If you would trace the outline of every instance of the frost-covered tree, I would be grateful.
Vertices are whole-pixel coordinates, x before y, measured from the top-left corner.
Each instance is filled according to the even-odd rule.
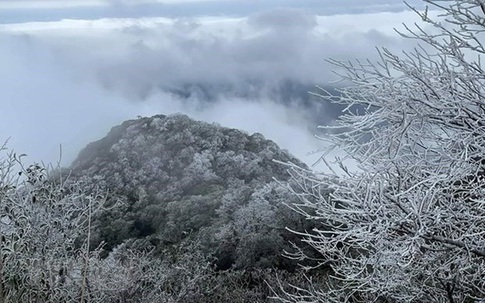
[[[184,247],[189,253],[181,249],[171,259],[156,257],[150,249],[139,250],[131,249],[127,243],[118,246],[105,258],[101,257],[99,248],[90,246],[92,234],[95,227],[92,223],[96,213],[106,205],[106,192],[89,188],[89,195],[83,183],[73,181],[56,169],[37,164],[24,166],[22,157],[7,151],[4,147],[0,147],[0,302],[4,303],[33,302],[51,302],[102,303],[119,302],[133,303],[178,302],[196,302],[192,298],[203,298],[201,283],[215,284],[210,278],[210,264],[201,257],[200,249],[196,249],[196,243]]]
[[[0,271],[0,302],[46,302],[75,300],[83,303],[89,296],[88,286],[89,264],[94,249],[89,247],[90,225],[92,215],[103,203],[103,196],[94,192],[90,195],[85,194],[79,184],[70,184],[58,170],[49,169],[39,164],[24,166],[21,160],[22,156],[8,153],[3,146],[0,150]]]
[[[414,51],[396,54],[386,49],[379,50],[380,62],[334,62],[343,79],[354,84],[342,90],[342,96],[337,99],[322,92],[323,97],[348,106],[334,127],[327,127],[331,148],[337,149],[359,167],[344,174],[309,174],[297,169],[293,169],[293,176],[304,190],[299,193],[300,201],[294,208],[312,220],[318,221],[321,227],[301,234],[319,253],[321,266],[328,268],[331,274],[327,285],[317,284],[311,289],[300,290],[281,299],[286,302],[485,302],[485,72],[482,63],[485,53],[485,18],[482,0],[424,0],[442,14],[431,19],[428,11],[415,11],[430,28],[427,32],[424,26],[408,27],[401,33],[404,37],[417,40],[420,44]],[[292,254],[296,258],[305,258],[300,254]]]

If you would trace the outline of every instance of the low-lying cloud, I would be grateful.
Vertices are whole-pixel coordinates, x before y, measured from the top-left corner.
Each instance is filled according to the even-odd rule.
[[[398,38],[392,29],[397,20],[414,21],[414,15],[408,12],[365,15],[317,16],[303,10],[283,8],[255,14],[245,18],[206,17],[202,18],[149,18],[127,19],[73,20],[53,22],[0,25],[0,75],[1,99],[0,140],[12,137],[9,146],[31,155],[33,161],[56,161],[59,143],[64,146],[64,165],[73,160],[79,149],[90,141],[101,137],[115,124],[138,115],[167,114],[181,111],[196,118],[253,132],[257,130],[309,163],[303,155],[322,144],[312,137],[316,125],[330,122],[335,117],[337,109],[319,101],[306,93],[317,84],[327,86],[335,78],[324,58],[345,59],[375,57],[374,45],[397,49],[410,48],[409,42]]]

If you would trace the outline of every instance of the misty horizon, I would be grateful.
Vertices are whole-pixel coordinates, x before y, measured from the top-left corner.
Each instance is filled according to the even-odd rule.
[[[31,162],[57,162],[60,145],[63,151],[62,165],[68,165],[85,145],[104,136],[110,128],[128,119],[159,114],[185,113],[195,119],[240,129],[250,133],[259,132],[310,165],[315,159],[306,154],[322,147],[324,143],[316,139],[318,125],[332,123],[341,109],[337,106],[332,106],[309,93],[318,92],[317,85],[332,90],[342,84],[333,83],[337,78],[325,58],[344,60],[376,58],[375,46],[402,49],[412,48],[408,41],[404,42],[394,30],[403,20],[413,22],[418,17],[401,3],[382,0],[350,2],[345,6],[335,1],[326,6],[320,1],[284,1],[277,6],[271,1],[262,3],[220,1],[196,1],[180,4],[162,4],[154,2],[136,6],[128,1],[103,2],[66,8],[58,7],[55,1],[21,1],[24,7],[5,0],[0,7],[0,16],[6,16],[0,24],[0,36],[2,107],[0,142],[10,138],[7,146],[19,153],[27,153]],[[31,7],[42,2],[47,6],[41,9]]]

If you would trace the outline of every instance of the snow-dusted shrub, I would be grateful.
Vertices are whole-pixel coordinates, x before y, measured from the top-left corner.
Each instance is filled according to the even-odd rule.
[[[67,302],[71,300],[82,301],[87,295],[87,285],[86,274],[89,268],[90,251],[96,251],[88,246],[89,240],[91,216],[103,203],[105,196],[96,191],[87,196],[78,184],[68,184],[59,170],[49,168],[36,164],[25,167],[20,156],[8,152],[2,147],[0,162],[0,229],[1,235],[0,248],[0,297],[2,302]]]

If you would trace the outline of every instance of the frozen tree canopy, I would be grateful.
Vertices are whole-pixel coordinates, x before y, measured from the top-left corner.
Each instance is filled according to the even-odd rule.
[[[260,134],[249,135],[238,130],[193,120],[184,115],[160,116],[127,121],[113,128],[106,137],[87,146],[73,164],[73,179],[85,181],[87,187],[96,185],[109,189],[117,205],[105,212],[101,212],[94,220],[95,230],[92,237],[95,246],[104,241],[106,250],[128,240],[136,240],[139,246],[155,246],[159,249],[189,241],[200,241],[207,254],[216,258],[216,266],[221,269],[263,267],[296,267],[282,253],[296,237],[284,229],[290,225],[302,226],[304,220],[282,203],[297,199],[274,179],[284,181],[289,179],[286,167],[274,161],[297,163],[303,167],[302,163],[271,141],[267,140]]]
[[[298,201],[281,183],[289,179],[286,167],[273,161],[302,163],[260,134],[249,135],[243,132],[193,120],[184,115],[160,116],[127,121],[116,127],[104,138],[87,146],[70,169],[53,169],[39,165],[23,166],[22,157],[0,149],[0,230],[2,237],[0,244],[0,302],[225,302],[267,302],[272,290],[265,281],[273,280],[275,285],[277,274],[282,280],[296,284],[305,283],[295,261],[283,257],[283,251],[292,249],[291,242],[299,242],[298,237],[284,228],[289,225],[299,229],[312,228],[311,224],[283,204]]]
[[[327,285],[314,285],[314,289],[287,296],[289,302],[482,302],[485,298],[485,100],[485,72],[481,63],[484,55],[485,16],[480,8],[483,3],[477,0],[457,1],[431,1],[424,1],[439,9],[442,15],[433,20],[428,17],[428,11],[416,11],[424,22],[433,26],[432,32],[425,32],[419,24],[416,28],[408,27],[400,34],[411,39],[417,39],[421,44],[415,51],[395,54],[385,49],[379,50],[382,59],[377,62],[332,62],[342,78],[354,84],[341,92],[344,96],[332,100],[348,106],[337,127],[328,127],[332,148],[338,149],[359,164],[359,170],[340,175],[301,176],[295,169],[294,176],[306,189],[295,209],[322,225],[311,232],[303,232],[304,237],[321,255],[321,265],[329,268],[331,274]],[[331,189],[331,196],[320,195],[318,186]],[[322,98],[333,99],[323,91]],[[301,254],[292,256],[296,258],[305,258]]]

